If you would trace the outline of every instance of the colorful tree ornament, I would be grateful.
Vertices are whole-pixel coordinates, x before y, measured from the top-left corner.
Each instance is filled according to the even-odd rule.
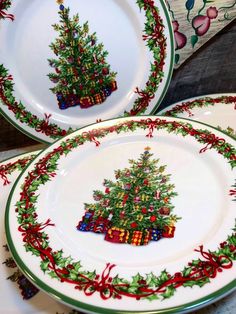
[[[94,191],[93,197],[96,202],[95,204],[85,204],[85,214],[79,222],[76,228],[80,231],[89,231],[103,233],[105,234],[105,240],[115,243],[126,243],[136,245],[146,245],[150,240],[156,241],[163,237],[173,237],[175,229],[174,224],[179,218],[171,213],[174,207],[171,203],[171,199],[178,194],[173,191],[174,185],[168,183],[170,175],[163,175],[166,166],[158,166],[159,159],[150,159],[154,155],[150,153],[150,148],[146,147],[144,153],[142,153],[137,161],[133,159],[129,160],[131,167],[115,171],[116,182],[105,179],[103,183],[105,187],[104,193],[98,190]]]
[[[110,70],[110,65],[106,63],[105,59],[109,53],[103,49],[103,44],[97,42],[96,33],[89,35],[89,27],[87,22],[79,26],[79,14],[75,14],[71,19],[69,15],[70,9],[63,6],[63,1],[58,0],[59,8],[60,23],[52,25],[54,29],[60,35],[49,46],[58,58],[54,59],[52,58],[48,60],[51,67],[56,71],[48,74],[49,79],[56,85],[50,89],[56,95],[58,103],[60,109],[66,109],[73,106],[80,106],[80,108],[87,108],[104,102],[110,94],[118,88],[115,79],[116,73]]]

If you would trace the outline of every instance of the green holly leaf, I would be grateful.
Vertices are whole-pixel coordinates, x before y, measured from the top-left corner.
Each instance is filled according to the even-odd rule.
[[[125,284],[129,285],[129,281],[128,281],[123,278],[119,278],[117,274],[113,279],[112,282],[114,285]],[[122,289],[124,288],[123,286]]]
[[[146,276],[146,282],[149,287],[157,287],[158,285],[158,279],[152,272]]]
[[[156,295],[158,294],[154,294],[152,295],[151,295],[145,298],[146,299],[150,301],[156,300],[160,298]]]
[[[44,272],[48,269],[49,261],[47,260],[45,260],[41,262],[40,265],[41,270]]]
[[[77,280],[78,278],[78,274],[74,272],[70,272],[69,277],[69,278],[73,280]]]
[[[169,298],[174,295],[175,289],[173,286],[169,286],[166,288],[166,292],[161,294],[164,299]]]
[[[164,269],[161,273],[161,274],[158,278],[158,285],[160,285],[166,282],[169,278],[168,272],[165,270]]]
[[[51,278],[57,278],[58,280],[58,278],[57,274],[53,271],[51,271],[48,273]]]
[[[137,275],[134,276],[133,275],[131,284],[132,286],[135,285],[139,286],[139,283],[137,283],[141,280],[143,280],[143,278],[138,272]]]
[[[190,274],[192,270],[192,268],[190,267],[185,267],[183,271],[183,275],[184,277],[188,277]]]
[[[80,261],[78,262],[77,262],[73,264],[74,268],[74,270],[78,272],[81,267],[81,265]]]

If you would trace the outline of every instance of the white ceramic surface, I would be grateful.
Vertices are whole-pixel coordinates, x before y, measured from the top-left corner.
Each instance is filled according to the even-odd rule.
[[[234,134],[236,135],[236,106],[235,102],[224,103],[223,101],[221,102],[213,103],[210,105],[203,105],[201,108],[197,105],[200,100],[206,98],[213,99],[217,99],[221,97],[228,97],[232,96],[235,97],[236,95],[235,93],[231,93],[227,94],[211,94],[192,98],[181,101],[169,106],[162,110],[157,114],[168,115],[168,111],[176,109],[176,116],[183,118],[189,118],[201,122],[206,123],[222,130],[227,130],[228,127],[234,130]],[[189,112],[187,111],[182,112],[176,108],[188,103],[192,103],[196,101],[196,105],[193,105]]]
[[[235,172],[227,161],[214,149],[208,149],[203,153],[198,153],[205,145],[197,141],[194,137],[188,136],[183,137],[179,134],[169,133],[165,130],[153,130],[153,137],[147,137],[147,130],[137,127],[136,131],[128,131],[117,134],[113,131],[100,140],[100,145],[96,146],[93,139],[88,143],[73,149],[67,156],[63,156],[59,159],[55,177],[45,184],[40,186],[37,192],[38,197],[36,207],[39,222],[45,222],[49,217],[56,226],[46,227],[45,231],[49,237],[50,245],[55,251],[63,249],[63,256],[72,256],[73,260],[81,262],[83,269],[100,273],[104,270],[106,263],[111,263],[117,265],[111,272],[112,278],[117,274],[128,280],[138,273],[144,275],[151,272],[158,274],[165,269],[172,274],[181,271],[192,259],[201,258],[200,254],[193,250],[204,244],[204,250],[215,250],[231,234],[235,221],[235,203],[229,193],[235,181]],[[129,158],[137,159],[148,144],[155,158],[159,158],[162,165],[167,165],[165,172],[171,174],[171,180],[178,194],[173,201],[174,213],[182,218],[176,225],[176,233],[174,238],[152,242],[145,246],[139,247],[109,243],[104,240],[102,235],[89,232],[84,233],[76,231],[76,226],[84,213],[84,203],[92,201],[93,190],[101,189],[104,178],[114,179],[114,170],[127,167]],[[8,211],[6,223],[9,230],[9,238],[14,255],[21,267],[39,286],[64,302],[71,303],[88,312],[92,311],[100,313],[104,310],[111,311],[175,311],[188,310],[202,305],[222,296],[221,289],[232,284],[232,280],[235,276],[235,266],[220,273],[207,284],[202,287],[180,287],[171,298],[162,301],[158,300],[151,301],[124,297],[120,300],[111,298],[105,301],[100,297],[98,291],[88,298],[82,291],[75,290],[73,284],[63,283],[43,273],[39,265],[41,259],[26,252],[23,244],[21,235],[17,231],[19,225],[15,213],[15,204],[19,200],[22,186],[26,177],[35,167],[40,159],[59,147],[63,141],[61,140],[42,152],[26,170],[15,185],[14,190],[8,205]],[[137,121],[138,126],[144,118],[116,119],[87,127],[67,137],[72,140],[83,133],[112,127],[130,121]],[[235,148],[235,141],[226,135],[214,129],[196,122],[187,121],[197,130],[206,130],[230,144]],[[188,122],[184,120],[166,117],[166,121],[184,123]]]
[[[0,33],[1,45],[0,60],[13,76],[16,101],[21,100],[27,111],[35,115],[40,119],[45,119],[45,114],[50,115],[50,123],[66,130],[70,127],[74,129],[93,123],[100,119],[104,120],[117,117],[132,109],[135,100],[139,97],[135,91],[137,86],[140,90],[145,88],[151,70],[150,63],[154,61],[152,53],[147,46],[147,42],[142,40],[144,26],[146,22],[144,10],[140,10],[136,0],[105,0],[99,1],[93,0],[81,1],[65,0],[64,5],[69,6],[72,14],[79,13],[81,24],[88,20],[91,32],[96,32],[99,42],[103,43],[109,54],[107,60],[113,71],[117,72],[116,80],[119,88],[109,96],[104,103],[83,110],[78,106],[69,108],[65,110],[59,110],[56,97],[49,89],[53,84],[46,75],[54,71],[49,66],[47,58],[56,58],[49,46],[57,35],[51,25],[59,21],[58,12],[58,6],[55,1],[43,1],[37,0],[31,1],[23,0],[15,0],[9,10],[15,17],[14,22],[2,20]],[[172,72],[173,64],[173,39],[170,19],[164,2],[154,1],[160,12],[164,27],[164,35],[166,39],[165,64],[163,70],[164,74],[155,96],[151,101],[146,111],[147,114],[153,111],[160,102],[166,92]],[[29,135],[41,141],[51,142],[55,140],[47,134],[40,132],[17,119],[12,111],[2,104],[1,109],[4,115],[17,127]]]

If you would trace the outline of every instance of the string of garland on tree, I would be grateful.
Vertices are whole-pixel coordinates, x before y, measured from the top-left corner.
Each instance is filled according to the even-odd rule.
[[[98,43],[96,33],[89,34],[89,27],[87,21],[82,25],[79,24],[79,15],[77,14],[70,18],[69,14],[71,9],[65,8],[63,4],[60,4],[59,14],[61,23],[52,25],[55,31],[59,33],[59,37],[49,46],[58,58],[56,59],[52,58],[48,59],[50,66],[56,71],[48,74],[49,79],[56,85],[50,89],[57,96],[58,104],[60,109],[65,109],[69,107],[78,105],[82,108],[87,108],[97,104],[102,104],[110,94],[118,88],[115,79],[117,73],[110,71],[110,65],[105,61],[108,54],[102,43]]]
[[[150,160],[153,155],[148,151],[151,149],[147,147],[138,160],[128,160],[131,166],[122,170],[116,170],[115,173],[116,182],[104,179],[105,192],[96,189],[93,193],[93,197],[96,202],[92,204],[85,203],[85,214],[82,219],[77,225],[77,229],[81,231],[91,231],[97,233],[105,233],[105,240],[112,242],[123,243],[127,243],[135,245],[142,245],[146,244],[151,240],[156,241],[163,237],[173,237],[175,229],[174,223],[180,218],[172,214],[173,206],[170,200],[178,194],[173,191],[174,185],[169,183],[170,175],[164,175],[165,166],[158,166],[159,159]]]

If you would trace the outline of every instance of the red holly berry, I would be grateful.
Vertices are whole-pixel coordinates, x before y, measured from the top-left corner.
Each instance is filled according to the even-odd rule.
[[[65,131],[67,130],[62,130],[61,133],[62,136],[65,136],[67,132]]]
[[[108,187],[105,189],[105,193],[108,194],[110,193],[110,189]]]
[[[137,223],[135,222],[133,222],[130,224],[131,228],[136,228],[137,227]]]
[[[67,268],[71,270],[75,268],[74,267],[72,264],[68,264],[70,265],[67,265]]]
[[[102,84],[103,83],[103,79],[99,79],[99,83]]]
[[[151,222],[155,222],[156,220],[156,215],[155,217],[154,215],[150,217],[150,220]]]
[[[148,179],[144,179],[143,183],[144,185],[148,185],[149,183]]]
[[[225,240],[224,242],[220,243],[220,247],[223,248],[227,245],[227,242]]]

